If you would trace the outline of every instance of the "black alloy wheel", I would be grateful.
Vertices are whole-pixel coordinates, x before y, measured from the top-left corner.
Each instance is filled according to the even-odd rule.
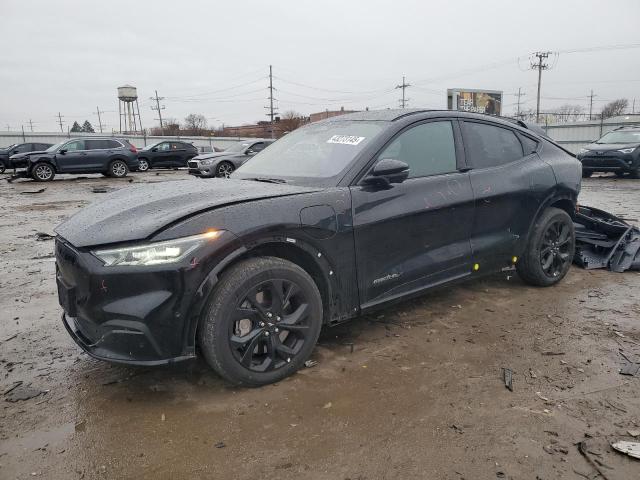
[[[322,300],[317,286],[313,280],[301,267],[286,260],[274,257],[257,257],[240,262],[226,271],[213,293],[198,330],[200,347],[208,363],[223,377],[235,384],[257,386],[275,382],[289,375],[302,366],[312,352],[318,337],[322,323]]]
[[[540,260],[542,269],[546,275],[552,278],[558,277],[564,271],[566,266],[572,262],[573,253],[571,247],[572,247],[571,228],[561,219],[560,219],[549,224],[542,240],[542,247],[540,250]]]

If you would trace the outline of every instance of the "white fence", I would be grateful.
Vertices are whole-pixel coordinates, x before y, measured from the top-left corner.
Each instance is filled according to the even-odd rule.
[[[57,144],[70,138],[87,137],[107,137],[111,136],[121,138],[126,138],[131,143],[139,148],[164,140],[179,140],[191,143],[198,147],[216,147],[225,149],[237,142],[246,139],[234,137],[208,137],[186,136],[157,136],[135,135],[102,134],[88,133],[64,133],[48,132],[44,133],[34,132],[21,132],[10,131],[8,132],[0,132],[0,148],[15,144],[27,142],[46,143]]]

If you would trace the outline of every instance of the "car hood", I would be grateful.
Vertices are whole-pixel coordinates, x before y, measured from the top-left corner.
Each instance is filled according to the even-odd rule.
[[[628,148],[634,148],[640,146],[640,143],[636,143],[628,144],[625,143],[621,144],[604,144],[592,143],[585,146],[584,148],[588,150],[597,151],[610,151],[623,149]]]
[[[245,202],[317,191],[317,188],[242,180],[221,178],[204,181],[196,180],[175,181],[150,184],[122,189],[108,195],[102,200],[86,207],[55,228],[55,232],[76,247],[84,247],[145,239],[167,226],[186,217],[227,205]]]
[[[192,160],[197,160],[195,161],[201,160],[215,158],[234,155],[233,153],[225,152],[215,152],[211,153],[207,153],[199,155],[191,159]]]
[[[46,151],[33,151],[29,152],[25,152],[16,154],[11,156],[10,158],[13,159],[19,159],[27,157],[31,155],[37,155],[47,153]]]

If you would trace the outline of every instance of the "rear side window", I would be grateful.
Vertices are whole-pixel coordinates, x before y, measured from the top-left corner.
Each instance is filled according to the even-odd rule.
[[[85,140],[85,149],[90,150],[104,149],[105,148],[104,143],[106,143],[102,140]]]
[[[103,148],[111,149],[122,148],[122,146],[118,141],[112,140],[106,140],[104,141],[105,147]]]
[[[496,126],[485,124],[466,121],[462,122],[466,156],[469,164],[475,168],[485,168],[503,165],[519,159],[524,156],[522,145],[514,132],[508,129]]]
[[[518,135],[521,140],[524,151],[525,156],[533,153],[537,150],[538,144],[538,142],[524,135]]]
[[[379,156],[378,159],[393,159],[400,160],[408,164],[410,168],[409,178],[441,174],[456,171],[456,160],[454,134],[451,122],[447,121],[436,121],[418,125],[403,132],[390,143]]]
[[[185,145],[181,143],[177,142],[171,142],[171,150],[181,150],[185,149]]]

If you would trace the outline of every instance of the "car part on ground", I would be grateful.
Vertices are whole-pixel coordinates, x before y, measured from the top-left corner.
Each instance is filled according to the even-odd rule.
[[[586,269],[606,268],[615,272],[622,272],[628,270],[640,270],[640,228],[631,225],[622,219],[604,211],[591,207],[579,206],[574,220],[576,229],[576,249],[574,259],[574,263]]]
[[[525,282],[550,287],[565,277],[573,251],[573,215],[580,186],[580,163],[550,141],[515,124],[492,117],[456,111],[401,110],[353,113],[311,124],[291,132],[241,166],[229,178],[198,182],[168,182],[120,190],[79,212],[56,229],[56,276],[64,324],[70,335],[90,355],[114,362],[157,365],[195,357],[198,345],[213,368],[234,384],[259,385],[274,382],[305,364],[322,325],[334,325],[402,299],[413,297],[434,287],[517,266]]]

